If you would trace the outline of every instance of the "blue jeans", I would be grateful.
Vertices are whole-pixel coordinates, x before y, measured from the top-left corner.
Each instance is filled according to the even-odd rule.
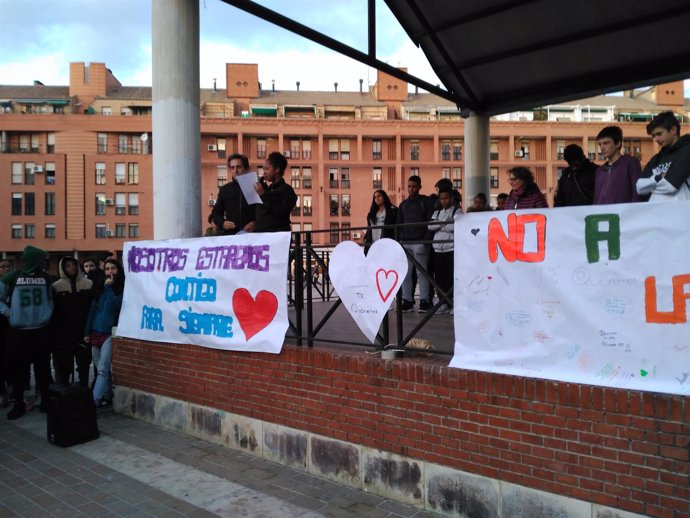
[[[420,269],[415,266],[408,257],[408,268],[407,273],[402,285],[402,289],[403,299],[409,301],[414,301],[413,285],[412,280],[412,272],[415,268],[417,272],[417,281],[419,286],[420,296],[420,300],[429,300],[430,290],[430,285],[426,276],[422,273]],[[422,267],[426,268],[428,264],[428,250],[426,244],[403,244],[404,248],[410,251],[415,259],[420,263]]]
[[[96,403],[100,402],[103,398],[112,399],[111,367],[112,357],[112,336],[109,336],[104,342],[101,347],[92,347],[93,358],[93,362],[97,369],[97,376],[93,391],[93,396]]]

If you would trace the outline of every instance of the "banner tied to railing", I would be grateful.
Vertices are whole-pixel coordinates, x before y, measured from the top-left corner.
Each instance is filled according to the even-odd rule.
[[[281,232],[158,241],[126,242],[123,253],[126,275],[124,299],[117,330],[118,335],[152,341],[192,344],[214,348],[241,351],[280,353],[288,326],[287,303],[287,280],[290,232]]]
[[[690,394],[690,325],[687,320],[690,307],[690,202],[633,204],[475,213],[456,216],[455,239],[455,353],[450,365],[454,367],[597,385],[678,394]]]

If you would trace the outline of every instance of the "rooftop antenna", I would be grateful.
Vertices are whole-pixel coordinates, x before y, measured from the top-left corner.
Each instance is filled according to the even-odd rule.
[[[336,92],[338,91],[338,82],[334,82],[335,93]]]
[[[360,94],[364,93],[363,92],[363,79],[360,78],[359,80],[360,90]]]
[[[300,88],[300,81],[296,81],[296,88],[298,92]]]
[[[217,92],[216,78],[213,78],[213,91],[216,92]]]

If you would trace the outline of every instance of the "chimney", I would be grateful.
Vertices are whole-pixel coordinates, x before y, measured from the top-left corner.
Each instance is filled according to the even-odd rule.
[[[272,83],[272,91],[271,89],[272,94],[275,94],[275,81],[273,78]]]
[[[218,91],[217,90],[216,78],[213,78],[213,91],[214,93]]]
[[[363,79],[360,78],[359,80],[360,88],[360,94],[364,93],[363,92]]]
[[[334,82],[334,87],[336,93],[338,90],[338,83],[336,82]]]
[[[298,92],[300,88],[300,81],[296,81],[296,88]]]
[[[418,85],[415,85],[415,95],[418,95]]]

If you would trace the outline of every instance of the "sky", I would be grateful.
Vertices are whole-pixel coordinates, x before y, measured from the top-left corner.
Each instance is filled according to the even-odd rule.
[[[103,62],[124,86],[151,86],[151,0],[0,0],[0,84],[11,85],[32,84],[35,79],[47,85],[69,85],[69,62]],[[332,90],[338,81],[338,91],[359,91],[359,78],[372,85],[376,82],[376,70],[217,0],[200,0],[200,87],[211,88],[216,77],[218,88],[225,88],[225,63],[258,63],[259,79],[266,89],[274,81],[277,90],[294,90],[296,81],[300,81],[300,90]],[[261,4],[361,51],[367,53],[367,0],[259,0]],[[407,67],[409,72],[433,84],[440,84],[420,49],[414,46],[382,0],[377,0],[377,58],[393,66]],[[328,16],[324,16],[322,7],[328,3]]]

